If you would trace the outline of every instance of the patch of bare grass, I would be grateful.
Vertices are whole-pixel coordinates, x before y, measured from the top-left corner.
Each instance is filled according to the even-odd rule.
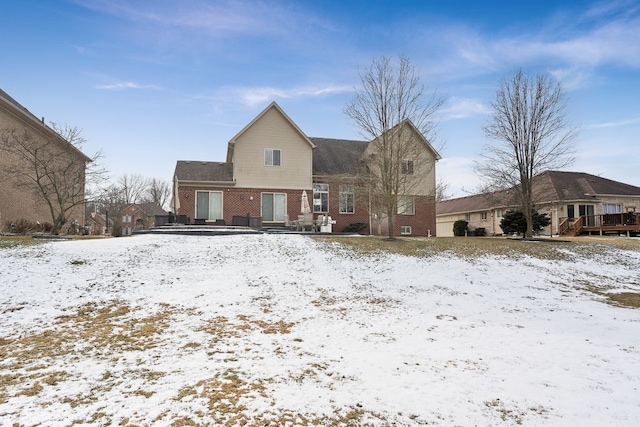
[[[486,256],[502,256],[514,259],[519,259],[526,256],[543,260],[572,261],[586,257],[594,257],[599,256],[612,250],[635,251],[640,252],[640,240],[627,238],[592,238],[588,237],[566,238],[544,238],[533,241],[500,237],[448,237],[426,238],[399,238],[394,241],[390,241],[385,238],[376,236],[361,236],[357,237],[339,236],[323,237],[315,238],[320,242],[333,242],[357,255],[372,255],[390,253],[408,256],[428,258],[443,255],[451,255],[469,260],[473,260]],[[621,262],[619,258],[614,262]]]
[[[494,400],[484,402],[486,407],[496,411],[500,416],[503,421],[511,421],[518,425],[522,425],[524,420],[528,415],[533,414],[545,417],[550,411],[550,410],[540,405],[527,408],[523,410],[516,408],[510,408],[503,402],[499,399],[492,399]]]
[[[623,293],[607,294],[608,301],[613,304],[625,307],[634,308],[640,308],[640,293],[626,292],[621,292]]]
[[[259,330],[263,333],[268,334],[291,334],[291,329],[296,323],[287,322],[280,320],[274,322],[270,322],[245,315],[238,315],[237,320],[233,322],[223,316],[219,316],[208,320],[199,330],[203,331],[214,336],[214,343],[227,338],[236,338],[240,337],[242,332],[255,330]]]
[[[162,413],[154,422],[170,421],[172,426],[202,426],[206,425],[229,426],[309,426],[346,427],[366,425],[391,425],[386,418],[372,411],[367,411],[359,403],[342,408],[335,408],[332,415],[322,415],[311,413],[302,413],[278,406],[269,396],[269,386],[274,380],[270,378],[261,380],[247,380],[244,373],[229,369],[210,378],[183,388],[174,399],[184,406],[190,407],[190,416],[175,414],[169,410]],[[289,378],[295,381],[302,381],[305,377],[317,375],[316,369],[305,371],[300,378]],[[257,410],[249,408],[251,402],[258,400],[266,402],[256,406],[262,409]],[[318,366],[319,371],[327,367]],[[365,419],[373,421],[365,423]]]
[[[155,347],[159,342],[159,334],[170,325],[173,310],[168,306],[162,306],[158,312],[145,316],[136,316],[136,310],[120,301],[111,301],[104,304],[91,303],[77,308],[74,312],[57,317],[52,328],[25,334],[15,339],[4,338],[0,340],[0,401],[19,395],[35,396],[48,386],[55,386],[69,379],[70,373],[62,371],[50,371],[49,367],[56,363],[57,359],[71,356],[75,357],[101,355],[131,351],[141,351]],[[73,405],[92,403],[89,396],[77,396],[68,402]],[[143,377],[147,380],[156,378],[154,373],[145,372]],[[106,374],[105,380],[110,378],[112,373]]]
[[[518,239],[496,238],[460,237],[448,238],[402,238],[392,241],[379,237],[344,237],[334,236],[318,238],[318,241],[335,242],[359,255],[366,255],[390,253],[408,256],[427,258],[442,255],[451,255],[466,259],[473,260],[485,256],[503,256],[516,259],[526,256],[548,260],[572,260],[573,258],[565,249],[573,244],[568,242],[525,241]]]
[[[31,246],[44,243],[44,242],[33,238],[32,236],[24,235],[19,236],[0,236],[0,250],[7,248],[12,248],[20,246]]]

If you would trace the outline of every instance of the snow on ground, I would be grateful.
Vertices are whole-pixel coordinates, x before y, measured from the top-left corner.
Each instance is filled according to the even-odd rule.
[[[640,420],[640,310],[612,306],[583,288],[588,282],[622,290],[640,291],[640,251],[620,251],[598,261],[550,261],[526,257],[517,260],[494,256],[467,260],[450,255],[420,258],[393,255],[361,255],[337,245],[300,236],[261,235],[204,237],[143,235],[130,238],[60,242],[0,250],[0,424],[5,425],[43,426],[100,425],[437,425],[449,426],[526,425],[632,426]]]

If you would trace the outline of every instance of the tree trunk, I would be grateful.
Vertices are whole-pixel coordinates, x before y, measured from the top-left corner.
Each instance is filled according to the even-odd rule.
[[[388,239],[392,241],[395,240],[395,233],[394,226],[395,220],[392,208],[387,211],[388,232]]]

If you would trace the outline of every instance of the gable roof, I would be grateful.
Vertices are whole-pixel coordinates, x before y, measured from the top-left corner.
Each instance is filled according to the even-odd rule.
[[[30,123],[31,125],[47,134],[52,135],[66,145],[66,147],[70,149],[82,158],[83,158],[85,162],[93,162],[93,160],[51,128],[44,123],[44,117],[41,119],[38,118],[26,108],[4,91],[5,90],[0,89],[0,100],[2,101]]]
[[[240,137],[269,111],[273,108],[280,113],[284,118],[307,143],[313,148],[315,148],[315,146],[306,135],[284,111],[275,101],[273,101],[249,123],[233,137],[231,139],[228,144],[227,158],[227,162],[231,162],[233,158],[233,153],[236,140]]]
[[[180,181],[195,181],[218,182],[233,182],[233,165],[230,163],[195,161],[177,161],[174,176]]]
[[[147,203],[142,203],[136,204],[136,206],[146,213],[147,216],[164,215],[168,214],[167,213],[163,208],[156,203],[150,202],[145,202]]]
[[[410,119],[406,119],[398,125],[397,124],[398,128],[402,126],[408,126],[419,136],[422,141],[434,154],[436,161],[442,159],[441,155],[438,152],[431,144],[426,138],[423,134],[414,124]]]
[[[313,151],[312,158],[312,170],[313,175],[333,175],[352,174],[357,170],[362,156],[369,143],[365,141],[323,138],[309,138],[316,147]]]
[[[601,195],[632,196],[640,196],[640,187],[635,186],[594,175],[580,172],[550,171],[546,171],[538,176],[550,183],[551,194],[556,197],[556,200],[574,200]]]
[[[594,197],[603,196],[640,197],[640,187],[634,186],[583,172],[546,171],[533,178],[533,190],[536,195],[536,199],[541,203],[578,201],[585,200],[593,200]],[[510,189],[496,192],[480,194],[442,201],[436,204],[436,215],[474,212],[503,207],[510,207],[515,205],[515,192]]]
[[[442,158],[438,152],[431,144],[422,133],[414,124],[410,119],[404,119],[404,120],[374,139],[373,141],[375,141],[382,137],[386,133],[392,135],[401,132],[403,127],[408,127],[413,133],[417,135],[422,143],[426,145],[427,148],[433,152],[436,162]]]

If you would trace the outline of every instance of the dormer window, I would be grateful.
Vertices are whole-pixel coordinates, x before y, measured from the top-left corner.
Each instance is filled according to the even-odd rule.
[[[279,149],[265,149],[265,163],[264,161],[265,166],[280,166],[281,164],[281,150]]]

